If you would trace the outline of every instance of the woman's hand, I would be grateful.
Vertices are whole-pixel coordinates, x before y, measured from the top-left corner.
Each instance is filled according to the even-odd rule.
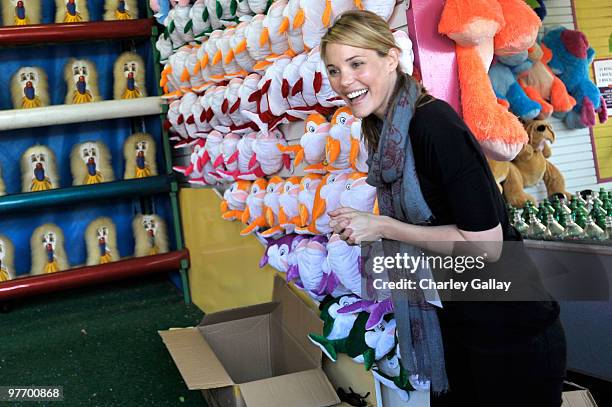
[[[339,234],[341,239],[348,243],[357,245],[365,241],[375,241],[382,238],[383,221],[385,217],[365,212],[361,212],[351,208],[346,207],[342,207],[328,213],[330,220],[329,224],[336,234]]]

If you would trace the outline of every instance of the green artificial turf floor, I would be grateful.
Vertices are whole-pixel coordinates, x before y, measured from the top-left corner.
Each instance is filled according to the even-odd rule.
[[[0,385],[63,386],[64,402],[44,403],[53,406],[206,406],[200,391],[188,391],[157,331],[175,327],[194,326],[204,315],[195,305],[184,305],[182,295],[166,276],[162,275],[86,288],[22,300],[9,304],[8,312],[0,313]],[[32,403],[14,403],[20,406]],[[11,405],[1,401],[0,405]]]

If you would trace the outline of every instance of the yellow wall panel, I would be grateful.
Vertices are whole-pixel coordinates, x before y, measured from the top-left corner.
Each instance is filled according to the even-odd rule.
[[[191,264],[189,274],[191,294],[194,303],[204,311],[210,313],[226,309],[266,302],[271,300],[274,271],[269,265],[259,270],[258,264],[264,250],[260,242],[253,236],[242,237],[239,233],[244,226],[242,223],[225,221],[221,217],[219,206],[221,199],[213,189],[181,189],[180,193],[181,213],[185,243],[190,252]]]

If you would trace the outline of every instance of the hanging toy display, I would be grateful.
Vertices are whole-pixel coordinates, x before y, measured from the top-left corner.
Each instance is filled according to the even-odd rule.
[[[56,167],[56,161],[55,154],[48,147],[41,145],[35,145],[26,150],[21,157],[22,185],[22,192],[34,192],[52,189],[59,187],[59,179]]]
[[[155,142],[152,136],[146,133],[135,133],[126,139],[123,149],[125,162],[125,168],[124,179],[141,178],[158,175],[156,161],[156,147]]]
[[[49,104],[48,83],[46,74],[42,68],[36,67],[22,67],[14,74],[11,80],[11,96],[14,109],[21,109],[48,106]]]
[[[88,141],[74,146],[71,153],[71,170],[73,178],[73,184],[74,186],[95,184],[114,181],[114,175],[111,163],[111,156],[109,151],[105,144],[100,141]]]
[[[40,24],[41,20],[41,0],[4,0],[2,3],[3,26],[20,26],[34,24]]]
[[[133,52],[125,52],[119,56],[114,65],[114,99],[133,99],[147,96],[145,84],[145,65],[143,59],[137,54]]]
[[[123,20],[138,19],[138,4],[137,0],[105,0],[104,8],[105,10],[104,16],[104,20]]]
[[[67,86],[67,91],[65,100],[65,104],[79,104],[83,103],[96,102],[101,100],[98,89],[98,79],[96,67],[91,60],[84,60],[70,59],[66,64],[64,70],[64,75]]]
[[[55,23],[71,23],[89,21],[89,13],[87,7],[87,0],[56,0],[56,14]]]
[[[35,275],[51,273],[66,270],[70,268],[67,258],[64,246],[64,236],[62,231],[56,224],[44,224],[34,230],[30,241],[31,255],[31,274]]]
[[[117,234],[115,225],[110,217],[99,217],[90,223],[87,227],[85,233],[85,237],[87,253],[87,259],[86,263],[88,266],[104,264],[119,260],[119,253],[117,249]]]
[[[11,241],[5,236],[0,234],[0,282],[7,281],[15,278],[14,263],[14,247]]]
[[[166,223],[160,216],[153,214],[147,215],[137,215],[133,221],[132,225],[135,242],[135,246],[134,257],[141,257],[165,253],[169,251]]]

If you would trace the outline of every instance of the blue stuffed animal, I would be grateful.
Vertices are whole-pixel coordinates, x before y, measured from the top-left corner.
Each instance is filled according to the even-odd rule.
[[[548,65],[551,69],[562,81],[570,94],[576,101],[576,106],[569,113],[554,113],[554,116],[563,119],[565,124],[569,128],[578,128],[591,127],[596,124],[596,113],[601,124],[607,120],[607,109],[599,90],[589,78],[589,67],[594,57],[595,52],[589,45],[587,37],[581,32],[560,27],[546,32],[542,41],[552,52],[552,58]]]
[[[530,68],[531,62],[527,58],[527,51],[518,54],[506,56],[497,56],[495,61],[491,66],[488,73],[494,92],[500,103],[508,105],[510,112],[524,120],[530,120],[535,118],[540,114],[542,106],[528,97],[517,81],[515,74]]]

